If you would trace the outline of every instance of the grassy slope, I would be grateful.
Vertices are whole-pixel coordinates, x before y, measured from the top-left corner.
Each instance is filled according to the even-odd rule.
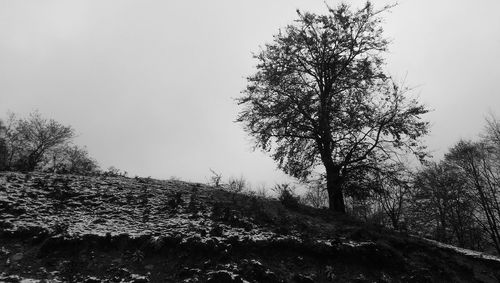
[[[92,177],[40,174],[0,173],[0,281],[16,282],[24,278],[50,282],[305,282],[498,282],[500,277],[500,260],[493,258],[484,258],[477,254],[469,255],[419,239],[393,233],[374,227],[366,226],[347,217],[305,207],[289,210],[277,201],[230,193],[200,184],[115,177]]]

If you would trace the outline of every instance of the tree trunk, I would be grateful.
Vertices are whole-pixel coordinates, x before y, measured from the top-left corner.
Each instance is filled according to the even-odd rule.
[[[342,185],[342,178],[340,175],[340,169],[335,167],[331,168],[327,168],[326,172],[327,178],[327,188],[329,200],[329,209],[333,211],[337,212],[346,213],[343,194]]]
[[[4,139],[2,138],[0,138],[0,171],[5,170],[7,166],[7,158],[8,152],[6,144]]]
[[[29,171],[29,172],[34,171],[39,161],[41,155],[37,153],[31,153],[27,158],[24,170]]]
[[[399,221],[399,217],[396,216],[395,213],[390,215],[390,219],[394,230],[398,231],[400,228]]]

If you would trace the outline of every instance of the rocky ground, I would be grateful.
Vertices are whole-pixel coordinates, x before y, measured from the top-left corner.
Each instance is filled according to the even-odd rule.
[[[363,224],[344,216],[306,207],[285,207],[278,201],[229,192],[204,185],[175,181],[160,181],[147,178],[93,177],[36,173],[27,174],[7,172],[0,174],[0,282],[270,282],[500,282],[500,259],[418,238],[399,234]]]

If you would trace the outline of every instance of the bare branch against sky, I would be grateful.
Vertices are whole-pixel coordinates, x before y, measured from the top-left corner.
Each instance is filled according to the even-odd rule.
[[[327,10],[323,0],[236,1],[232,0],[216,1],[14,1],[0,0],[0,116],[5,118],[8,111],[25,114],[37,109],[46,116],[71,125],[78,130],[78,143],[85,145],[104,168],[113,165],[132,174],[165,178],[173,176],[206,183],[212,168],[228,177],[244,175],[254,184],[265,182],[270,185],[287,179],[263,153],[253,153],[251,144],[240,125],[233,123],[238,109],[233,100],[245,88],[246,78],[255,68],[251,53],[260,50],[258,46],[270,41],[273,34],[296,18],[296,9],[320,13]],[[500,113],[500,32],[499,1],[416,1],[402,0],[385,18],[385,33],[392,41],[387,58],[387,68],[394,77],[405,80],[408,85],[417,87],[421,101],[434,110],[426,117],[433,125],[427,143],[437,158],[460,137],[469,138],[479,133],[489,112]],[[376,1],[375,5],[380,7],[394,1]],[[356,7],[365,1],[350,1]]]

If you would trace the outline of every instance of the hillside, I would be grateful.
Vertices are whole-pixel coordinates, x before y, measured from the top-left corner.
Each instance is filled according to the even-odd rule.
[[[306,207],[287,208],[277,201],[229,192],[204,185],[175,181],[160,181],[147,178],[95,177],[33,173],[26,174],[6,172],[0,174],[0,282],[298,282],[500,282],[500,259],[422,239],[399,234],[360,223],[348,217]]]

